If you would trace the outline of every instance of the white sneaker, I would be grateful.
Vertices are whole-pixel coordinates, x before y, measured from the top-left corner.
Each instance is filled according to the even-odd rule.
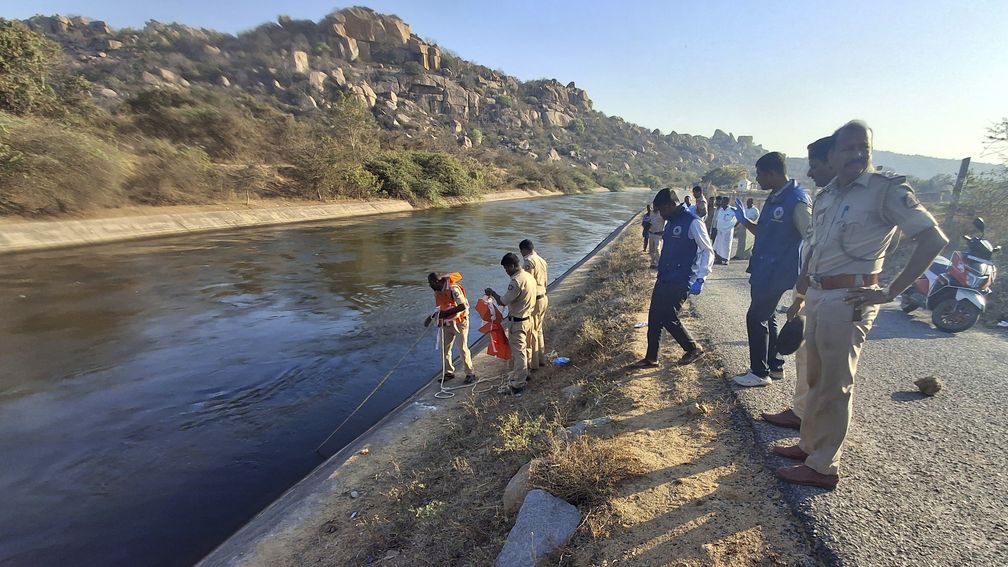
[[[772,384],[772,380],[769,376],[760,378],[750,371],[747,373],[733,377],[733,381],[740,386],[749,387],[763,387]]]
[[[785,376],[785,369],[775,370],[771,369],[769,372],[769,377],[773,380],[782,380]]]

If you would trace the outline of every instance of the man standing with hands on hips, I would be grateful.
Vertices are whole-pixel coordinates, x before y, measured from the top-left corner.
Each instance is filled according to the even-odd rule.
[[[699,346],[679,319],[678,313],[689,294],[699,295],[713,263],[713,249],[703,222],[694,214],[678,203],[676,198],[667,187],[658,192],[653,203],[655,208],[666,221],[656,283],[652,295],[648,314],[647,351],[643,359],[633,365],[637,368],[657,367],[659,342],[663,328],[667,330],[685,351],[677,364],[685,365],[696,361],[705,354],[703,347]]]
[[[804,463],[777,469],[776,474],[785,481],[831,489],[839,483],[839,462],[852,417],[854,380],[861,351],[881,304],[889,302],[918,278],[948,242],[932,215],[920,204],[904,177],[891,177],[874,172],[872,161],[872,130],[862,121],[851,121],[834,132],[830,161],[837,176],[816,198],[808,262],[799,280],[789,316],[794,316],[805,302],[806,319],[805,333],[808,391],[798,445],[773,447],[775,453]],[[887,253],[899,230],[914,241],[914,249],[905,267],[888,287],[881,287],[879,276]]]
[[[787,177],[784,155],[778,152],[769,152],[756,161],[757,181],[762,189],[771,191],[755,224],[748,220],[740,199],[736,198],[735,216],[740,224],[754,234],[755,241],[747,270],[750,274],[751,302],[746,318],[750,360],[750,368],[733,379],[736,384],[749,387],[770,385],[773,378],[784,378],[784,361],[777,352],[777,332],[776,309],[784,293],[794,287],[799,274],[800,248],[811,221],[811,200],[806,190],[794,180]]]

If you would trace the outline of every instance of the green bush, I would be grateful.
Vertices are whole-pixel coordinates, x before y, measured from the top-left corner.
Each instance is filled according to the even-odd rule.
[[[60,48],[53,42],[41,35],[31,31],[22,22],[0,19],[0,110],[15,114],[24,114],[52,106],[55,102],[55,94],[51,86],[50,76],[60,54]]]
[[[605,177],[600,181],[600,185],[612,191],[619,191],[624,190],[625,186],[622,180],[615,176],[610,175]]]
[[[450,154],[442,152],[414,151],[386,151],[367,161],[364,167],[378,178],[382,193],[392,198],[405,199],[415,203],[443,205],[446,197],[465,198],[476,198],[489,186],[495,186],[499,180],[497,172],[474,160],[461,160]]]

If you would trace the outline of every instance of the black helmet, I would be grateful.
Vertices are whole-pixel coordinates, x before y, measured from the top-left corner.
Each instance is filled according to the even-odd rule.
[[[804,319],[799,316],[787,322],[781,329],[778,334],[777,345],[777,352],[782,355],[790,355],[796,352],[800,347],[803,341],[804,335]]]

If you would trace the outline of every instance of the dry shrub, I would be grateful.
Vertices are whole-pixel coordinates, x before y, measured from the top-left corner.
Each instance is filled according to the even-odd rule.
[[[165,140],[149,140],[142,149],[141,167],[128,183],[129,199],[135,203],[157,205],[209,203],[222,197],[220,177],[206,152],[198,148],[183,146],[176,146]]]
[[[114,145],[89,134],[45,119],[13,116],[0,113],[0,214],[45,215],[119,206],[125,203],[124,182],[133,168],[132,157]]]
[[[589,316],[582,321],[580,330],[578,332],[578,339],[585,343],[593,343],[599,347],[603,347],[604,332],[601,326],[597,320]]]
[[[616,487],[625,480],[642,476],[651,471],[652,467],[645,461],[643,453],[633,445],[630,440],[618,438],[605,439],[582,435],[570,442],[553,436],[548,450],[530,469],[530,487],[543,489],[566,501],[576,505],[596,506],[604,503],[616,493]]]

